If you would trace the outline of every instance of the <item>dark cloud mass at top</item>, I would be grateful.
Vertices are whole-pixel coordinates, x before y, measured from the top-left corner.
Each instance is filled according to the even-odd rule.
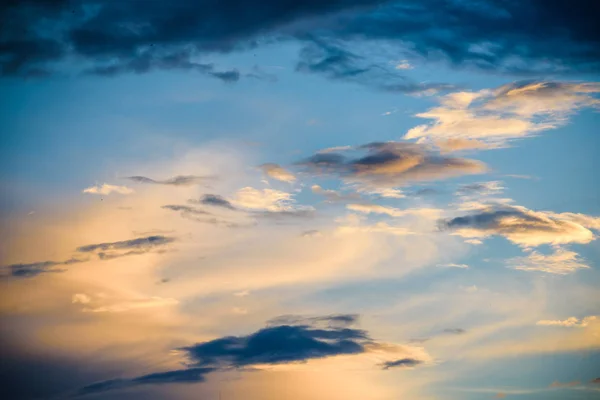
[[[235,70],[218,71],[212,64],[196,60],[209,53],[240,51],[278,40],[299,40],[307,45],[298,64],[300,70],[323,73],[333,79],[380,79],[381,75],[370,65],[360,65],[348,50],[350,42],[383,41],[400,45],[406,53],[419,57],[443,59],[453,64],[523,74],[539,71],[564,72],[595,72],[600,67],[600,30],[597,23],[600,3],[594,0],[567,2],[559,0],[425,0],[383,1],[379,0],[281,1],[266,0],[251,2],[236,0],[171,1],[147,0],[141,8],[138,2],[121,2],[109,0],[31,0],[4,2],[0,9],[0,66],[2,75],[40,76],[53,71],[52,63],[68,59],[82,61],[92,65],[85,72],[101,75],[113,75],[125,72],[143,73],[155,69],[175,69],[194,70],[228,82],[238,80],[241,74]],[[413,91],[410,82],[398,82],[389,86],[389,90]]]

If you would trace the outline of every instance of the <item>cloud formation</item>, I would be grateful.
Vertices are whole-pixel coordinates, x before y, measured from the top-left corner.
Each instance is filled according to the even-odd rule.
[[[424,361],[415,359],[409,358],[405,358],[397,360],[385,362],[383,365],[383,369],[400,368],[409,368],[414,367],[423,363],[423,362]]]
[[[125,186],[112,185],[104,183],[105,184],[92,186],[87,188],[82,191],[83,193],[104,195],[108,195],[112,193],[116,193],[124,195],[130,194],[134,193],[134,190]]]
[[[223,208],[231,210],[237,210],[231,203],[231,202],[222,196],[213,194],[206,194],[199,200],[190,200],[190,203],[196,203],[206,205]]]
[[[572,243],[590,243],[595,237],[591,229],[597,229],[597,218],[584,215],[568,213],[555,213],[547,211],[533,211],[521,206],[498,203],[481,204],[475,203],[470,206],[474,206],[474,212],[470,214],[440,221],[439,226],[441,230],[449,230],[462,237],[480,239],[493,235],[502,236],[514,243],[524,247],[537,246],[544,244],[558,245]]]
[[[518,270],[529,271],[536,271],[549,273],[563,275],[575,272],[580,269],[586,269],[590,268],[578,254],[572,251],[562,248],[556,248],[552,254],[543,254],[536,251],[532,251],[526,256],[513,258],[506,261],[507,266],[511,267]]]
[[[85,254],[90,253],[95,254],[101,260],[109,260],[115,258],[133,255],[140,255],[163,247],[175,241],[175,238],[159,235],[151,236],[116,242],[110,242],[95,244],[84,245],[77,248],[76,252]],[[54,267],[65,265],[65,266],[89,261],[89,258],[81,258],[73,257],[63,261],[44,261],[26,264],[20,263],[3,266],[2,269],[8,270],[13,277],[34,277],[40,274],[50,272],[63,272],[66,270]]]
[[[278,317],[269,321],[266,327],[246,336],[227,336],[185,347],[179,349],[187,354],[189,361],[187,369],[154,373],[130,379],[112,379],[88,385],[78,391],[79,396],[145,384],[202,382],[206,374],[233,368],[242,369],[273,365],[296,364],[314,360],[344,356],[354,356],[369,352],[395,354],[399,349],[393,345],[376,342],[369,337],[366,331],[353,328],[358,316],[353,314],[338,314],[322,317],[299,317],[291,315]],[[404,357],[379,364],[385,369],[394,368],[409,368],[422,364],[426,361],[412,357]]]
[[[400,186],[413,181],[439,180],[463,175],[484,173],[486,169],[485,164],[475,160],[442,156],[431,152],[425,147],[417,144],[404,142],[375,142],[353,148],[359,155],[352,158],[340,153],[318,153],[298,163],[314,173],[321,174],[338,174],[348,181],[374,187],[391,187]]]
[[[574,317],[570,317],[565,320],[541,320],[536,323],[536,325],[545,326],[552,326],[569,327],[584,328],[588,326],[592,322],[598,320],[598,316],[589,316],[581,319]]]
[[[296,177],[289,171],[285,169],[279,165],[274,163],[266,163],[259,166],[260,169],[269,177],[273,179],[285,182],[291,183],[296,181]]]
[[[478,92],[457,92],[440,97],[440,105],[416,116],[432,120],[430,124],[420,125],[409,130],[404,139],[417,139],[437,145],[444,152],[504,147],[512,140],[537,134],[545,130],[556,128],[566,123],[570,115],[585,107],[600,108],[600,101],[597,97],[600,92],[600,83],[553,82],[547,81],[526,81],[508,84],[492,90],[485,89]]]
[[[354,68],[352,62],[343,59],[343,51],[357,41],[364,42],[374,51],[385,52],[377,42],[396,47],[408,59],[399,65],[407,66],[421,59],[442,60],[456,66],[522,74],[537,72],[569,73],[597,71],[600,64],[599,39],[593,17],[600,11],[595,0],[582,0],[577,7],[554,1],[534,0],[523,2],[485,0],[472,7],[459,0],[402,1],[350,0],[287,2],[262,0],[251,13],[244,4],[229,0],[215,5],[214,1],[192,2],[177,0],[169,7],[156,0],[149,1],[142,10],[131,5],[105,1],[79,0],[75,1],[57,0],[50,2],[38,1],[12,2],[2,7],[1,73],[5,75],[38,76],[48,74],[54,65],[69,58],[91,63],[90,72],[110,75],[119,72],[144,72],[159,68],[192,70],[231,80],[236,71],[215,71],[212,65],[196,61],[207,53],[244,50],[277,40],[300,40],[309,47],[317,43],[337,43],[338,53],[331,51],[307,65],[318,72],[336,60],[352,67],[327,71],[334,76],[363,72],[365,67]],[[231,12],[246,17],[231,20]],[[140,29],[126,29],[134,25]],[[300,58],[306,63],[306,54]]]
[[[77,396],[82,396],[130,387],[152,384],[154,385],[178,383],[196,383],[205,381],[205,376],[215,370],[211,368],[188,368],[185,369],[154,373],[149,374],[130,379],[115,379],[98,382],[85,386],[77,391]]]
[[[210,182],[216,178],[212,176],[181,175],[173,177],[162,180],[157,180],[150,178],[142,176],[132,176],[124,178],[137,183],[150,184],[154,184],[176,186],[191,186],[195,185]]]

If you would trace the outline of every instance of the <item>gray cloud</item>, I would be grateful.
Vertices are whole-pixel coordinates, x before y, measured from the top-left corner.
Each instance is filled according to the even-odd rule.
[[[185,175],[182,175],[162,180],[157,180],[150,178],[142,176],[132,176],[124,178],[134,182],[148,184],[155,184],[177,186],[190,186],[205,183],[213,180],[216,178],[213,176],[207,176]]]
[[[146,252],[154,248],[174,242],[175,238],[159,235],[151,236],[116,242],[109,242],[96,244],[92,244],[79,247],[75,250],[79,252],[93,252],[99,250],[103,251],[118,250],[137,250]]]
[[[466,332],[464,329],[460,328],[447,328],[442,331],[445,333],[446,333],[458,335],[466,333]]]
[[[205,376],[215,370],[212,368],[198,368],[200,367],[154,373],[145,375],[130,379],[115,379],[98,382],[86,386],[78,390],[77,395],[80,396],[104,392],[112,390],[143,385],[156,385],[178,383],[196,383],[205,381]]]
[[[126,256],[143,254],[152,251],[161,251],[163,247],[175,241],[175,238],[159,235],[155,235],[123,241],[92,244],[81,246],[75,250],[79,253],[92,253],[96,255],[99,260],[108,260]],[[25,264],[21,263],[4,266],[1,268],[9,270],[11,276],[27,278],[34,277],[42,273],[57,272],[63,272],[67,269],[54,268],[60,266],[65,266],[89,261],[89,258],[71,258],[63,261],[44,261]]]
[[[410,358],[404,358],[398,360],[386,362],[382,365],[383,369],[400,368],[409,368],[414,367],[423,363],[423,361],[421,360]]]
[[[66,271],[65,269],[55,268],[55,267],[63,265],[69,265],[86,261],[88,260],[72,258],[64,261],[47,261],[24,264],[22,263],[9,265],[4,267],[9,270],[11,275],[15,277],[22,277],[27,278],[36,276],[43,273],[54,272],[62,272]]]
[[[338,314],[329,316],[304,318],[295,316],[283,316],[272,319],[264,328],[245,336],[226,336],[178,349],[186,352],[189,358],[189,368],[149,374],[129,379],[112,379],[90,384],[80,389],[76,394],[84,395],[148,384],[186,383],[202,382],[207,374],[217,371],[235,368],[245,369],[256,365],[269,364],[273,365],[295,363],[341,355],[349,355],[365,353],[371,345],[377,347],[378,343],[374,342],[365,331],[351,327],[356,323],[358,316],[351,314]],[[422,362],[412,358],[391,362],[386,368],[417,366]]]
[[[188,202],[195,204],[202,204],[212,206],[225,208],[231,210],[236,210],[236,207],[228,200],[222,196],[213,194],[205,194],[201,199],[197,200],[193,199]]]
[[[575,5],[556,0],[530,0],[526,2],[497,0],[482,0],[472,4],[457,0],[335,0],[327,1],[307,0],[303,2],[263,0],[253,6],[234,0],[208,0],[194,2],[175,0],[168,5],[158,0],[147,0],[142,9],[135,4],[102,0],[69,0],[38,1],[4,2],[0,10],[1,33],[0,50],[0,71],[2,75],[43,76],[51,72],[53,65],[69,57],[93,64],[91,71],[103,73],[130,72],[139,73],[158,68],[196,70],[226,80],[235,80],[235,71],[214,71],[207,65],[194,60],[208,53],[240,51],[279,40],[300,40],[310,49],[303,51],[299,65],[300,70],[327,74],[331,79],[374,80],[374,86],[380,85],[383,74],[372,65],[355,64],[355,57],[345,54],[359,42],[381,54],[390,46],[412,59],[443,60],[455,66],[516,74],[594,72],[600,70],[600,37],[595,16],[600,12],[600,5],[594,0],[581,0]],[[310,53],[316,42],[336,49],[327,49],[324,55]],[[398,78],[400,82],[389,84],[404,90],[412,87]]]
[[[374,142],[352,149],[363,154],[352,158],[343,154],[335,153],[318,153],[298,163],[314,173],[323,174],[333,173],[341,176],[349,180],[380,187],[390,187],[399,186],[411,181],[438,180],[468,174],[478,174],[486,171],[486,165],[475,160],[442,156],[434,153],[427,148],[417,144],[405,142]]]
[[[476,204],[477,208],[467,215],[439,221],[439,226],[441,230],[453,231],[464,237],[475,238],[480,238],[492,235],[502,236],[515,243],[525,247],[546,244],[557,245],[571,243],[587,243],[593,240],[595,236],[590,229],[600,230],[600,219],[582,214],[562,213],[556,213],[545,211],[533,211],[521,206],[515,206],[507,204],[492,204]]]
[[[248,224],[244,225],[229,221],[213,215],[212,213],[186,205],[164,205],[160,207],[168,210],[180,212],[181,217],[203,223],[219,226],[224,226],[230,228],[236,228],[244,226],[251,226]]]

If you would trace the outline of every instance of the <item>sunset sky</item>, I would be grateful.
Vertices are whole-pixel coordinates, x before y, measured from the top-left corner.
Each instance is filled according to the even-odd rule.
[[[0,4],[0,126],[1,130],[0,207],[0,397],[4,399],[269,400],[472,400],[484,399],[567,400],[600,399],[600,62],[599,2],[592,0],[302,0],[144,0],[22,0]]]

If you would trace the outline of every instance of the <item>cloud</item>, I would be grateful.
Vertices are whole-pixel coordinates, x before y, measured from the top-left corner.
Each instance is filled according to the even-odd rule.
[[[65,265],[70,265],[87,261],[87,259],[70,258],[70,259],[62,261],[46,261],[30,263],[20,263],[4,266],[3,269],[9,270],[11,275],[14,277],[31,278],[43,273],[56,272],[64,272],[66,269],[54,268],[55,267]]]
[[[585,215],[568,213],[556,213],[545,211],[533,211],[521,206],[516,206],[500,203],[480,204],[476,203],[469,206],[473,206],[475,212],[471,214],[440,221],[439,226],[441,230],[449,230],[462,237],[480,239],[493,235],[502,236],[514,243],[524,247],[537,246],[544,244],[560,245],[570,243],[588,243],[596,238],[590,229],[596,229],[598,218]]]
[[[267,163],[259,166],[260,169],[268,176],[273,179],[285,182],[291,183],[296,181],[296,177],[290,172],[285,169],[279,165],[274,163]]]
[[[280,211],[290,211],[294,208],[292,206],[293,202],[292,195],[293,194],[273,189],[257,189],[250,187],[244,187],[238,191],[231,201],[235,205],[242,208],[252,210],[262,210],[275,212]]]
[[[128,250],[129,249],[149,251],[157,247],[160,247],[171,243],[175,241],[175,238],[159,235],[150,236],[122,241],[93,244],[78,247],[76,251],[86,253],[98,251]]]
[[[79,303],[82,304],[86,304],[90,302],[91,300],[90,296],[86,295],[87,294],[77,293],[79,294],[74,294],[72,298],[72,303],[75,304]]]
[[[552,326],[571,327],[584,328],[588,326],[592,322],[598,320],[598,316],[589,316],[581,319],[581,320],[575,317],[570,317],[565,320],[542,320],[537,322],[536,325],[545,326]]]
[[[325,197],[326,201],[331,203],[336,202],[351,201],[355,201],[360,199],[360,195],[356,193],[342,193],[338,191],[330,189],[325,189],[318,185],[312,185],[310,190],[314,193]]]
[[[132,176],[124,178],[137,183],[150,184],[155,184],[177,186],[191,186],[204,183],[211,181],[216,178],[212,176],[181,175],[170,178],[162,180],[155,180],[147,177],[141,176]]]
[[[440,97],[440,105],[416,116],[432,120],[430,124],[420,125],[409,130],[404,139],[418,139],[431,142],[445,152],[463,150],[503,147],[511,140],[533,135],[546,130],[556,128],[565,124],[569,116],[582,108],[589,107],[600,108],[600,100],[596,98],[600,90],[600,83],[586,83],[534,81],[527,81],[508,84],[492,90],[485,89],[478,92],[457,92]]]
[[[300,317],[291,315],[278,317],[268,322],[266,327],[245,336],[226,336],[180,348],[189,358],[187,369],[155,373],[129,379],[112,379],[88,385],[79,390],[77,394],[82,395],[146,384],[203,382],[205,374],[236,368],[242,369],[251,368],[261,369],[266,366],[290,365],[343,356],[355,356],[363,354],[384,355],[392,356],[408,350],[391,344],[379,343],[372,340],[365,331],[351,327],[357,322],[357,316],[352,314],[337,314],[323,317]],[[426,361],[413,357],[383,362],[384,369],[396,367],[414,367]]]
[[[453,268],[467,269],[470,267],[466,264],[460,264],[452,263],[449,263],[445,264],[439,264],[437,265],[438,267]]]
[[[131,255],[137,255],[146,253],[175,241],[175,239],[170,237],[156,235],[123,241],[87,245],[78,247],[76,251],[80,253],[95,253],[100,260],[104,260]],[[10,271],[10,274],[15,277],[31,278],[43,273],[54,272],[63,272],[67,270],[63,269],[54,268],[63,265],[70,265],[89,261],[89,258],[76,258],[75,257],[62,261],[45,261],[30,263],[21,263],[4,266],[2,268]]]
[[[224,208],[231,210],[236,210],[236,208],[232,205],[230,201],[223,197],[219,195],[210,194],[206,194],[199,200],[190,200],[191,203],[197,203],[207,205]]]
[[[380,91],[398,93],[434,93],[449,90],[452,86],[441,83],[427,83],[414,81],[399,73],[400,68],[389,69],[385,64],[375,63],[369,60],[367,55],[359,55],[352,52],[350,48],[356,50],[358,46],[346,45],[329,40],[322,40],[312,35],[304,36],[305,44],[300,53],[300,60],[296,66],[296,71],[307,73],[319,74],[333,80],[353,83],[373,88]]]
[[[192,70],[222,78],[235,75],[235,71],[214,71],[211,65],[193,60],[208,53],[240,51],[278,40],[299,40],[309,47],[317,43],[326,43],[333,47],[354,47],[358,41],[382,56],[389,46],[411,57],[445,61],[455,66],[520,74],[594,72],[598,70],[600,56],[594,16],[600,11],[595,0],[584,0],[578,7],[542,0],[524,2],[503,2],[485,0],[472,7],[460,1],[432,0],[424,3],[417,0],[393,1],[360,0],[304,1],[300,4],[263,0],[250,14],[245,5],[229,0],[216,7],[210,2],[192,2],[176,0],[170,8],[159,1],[149,1],[141,11],[132,4],[86,0],[75,2],[58,0],[50,2],[13,2],[2,8],[2,19],[11,22],[2,24],[2,59],[0,70],[3,75],[44,76],[52,71],[52,67],[69,58],[81,60],[83,65],[93,64],[89,70],[110,75],[119,72],[141,73],[159,68]],[[301,62],[309,69],[344,76],[350,72],[379,73],[369,62],[354,68],[352,58],[346,60],[343,53],[328,50],[327,56],[302,55]],[[247,17],[230,21],[230,13]],[[410,86],[400,80],[399,87]],[[331,67],[337,63],[346,68]]]
[[[389,188],[364,188],[360,186],[356,188],[359,193],[364,193],[377,196],[384,198],[393,198],[397,199],[406,197],[401,190],[397,189]]]
[[[448,329],[444,329],[443,332],[446,333],[458,335],[465,334],[466,332],[464,329],[460,328],[446,328]]]
[[[591,383],[596,384],[600,384],[600,378],[596,378],[592,380]]]
[[[120,186],[112,185],[104,183],[105,184],[90,187],[83,190],[83,193],[95,194],[108,195],[112,193],[116,193],[125,195],[134,193],[134,190],[125,186]]]
[[[462,185],[458,187],[457,193],[458,195],[467,196],[471,196],[475,195],[480,196],[488,196],[498,194],[503,192],[505,188],[502,185],[502,181],[488,181]]]
[[[581,382],[579,381],[563,382],[555,381],[548,387],[553,388],[559,388],[572,387],[581,385]]]
[[[556,248],[553,253],[547,255],[534,251],[526,256],[513,258],[506,261],[506,264],[514,269],[526,271],[537,271],[555,274],[563,275],[575,272],[580,269],[586,269],[590,268],[580,257],[577,253],[563,248]]]
[[[76,394],[80,396],[105,392],[111,390],[150,384],[156,385],[178,383],[197,383],[205,381],[205,376],[215,370],[212,368],[199,368],[190,368],[149,374],[130,379],[115,379],[98,382],[88,385],[80,389]]]
[[[92,301],[88,295],[88,301],[83,304],[89,304],[81,310],[84,312],[99,313],[116,313],[125,312],[138,309],[153,308],[177,305],[179,301],[173,298],[165,298],[157,297],[141,298],[118,302],[106,303],[102,305],[96,304],[98,301]]]
[[[201,63],[194,60],[193,53],[188,49],[184,49],[173,52],[166,52],[161,54],[157,54],[148,49],[137,54],[135,58],[127,59],[116,59],[109,63],[104,63],[84,70],[84,74],[95,75],[105,77],[111,77],[126,73],[144,74],[156,70],[182,70],[195,72],[218,79],[224,82],[237,82],[240,78],[240,72],[235,69],[224,71],[217,71],[212,63]]]
[[[409,368],[414,367],[423,363],[423,362],[424,361],[415,359],[409,358],[405,358],[397,360],[385,362],[383,365],[383,369],[400,368]]]
[[[375,204],[349,204],[345,207],[350,210],[367,214],[373,213],[378,214],[385,214],[394,217],[402,217],[410,215],[416,215],[427,218],[438,218],[442,211],[441,209],[425,208],[405,209],[403,210],[391,207],[383,206]]]
[[[400,186],[408,182],[415,181],[437,180],[464,175],[484,173],[487,167],[481,162],[469,159],[448,157],[434,154],[425,147],[414,143],[398,142],[375,142],[354,148],[357,152],[366,154],[353,158],[337,153],[318,153],[298,163],[314,173],[323,174],[331,173],[339,175],[352,182],[374,187],[388,187]]]
[[[245,224],[230,221],[213,215],[213,214],[204,210],[186,205],[163,205],[161,208],[173,211],[180,212],[181,217],[202,223],[218,226],[222,226],[230,228],[235,228],[243,226]]]

